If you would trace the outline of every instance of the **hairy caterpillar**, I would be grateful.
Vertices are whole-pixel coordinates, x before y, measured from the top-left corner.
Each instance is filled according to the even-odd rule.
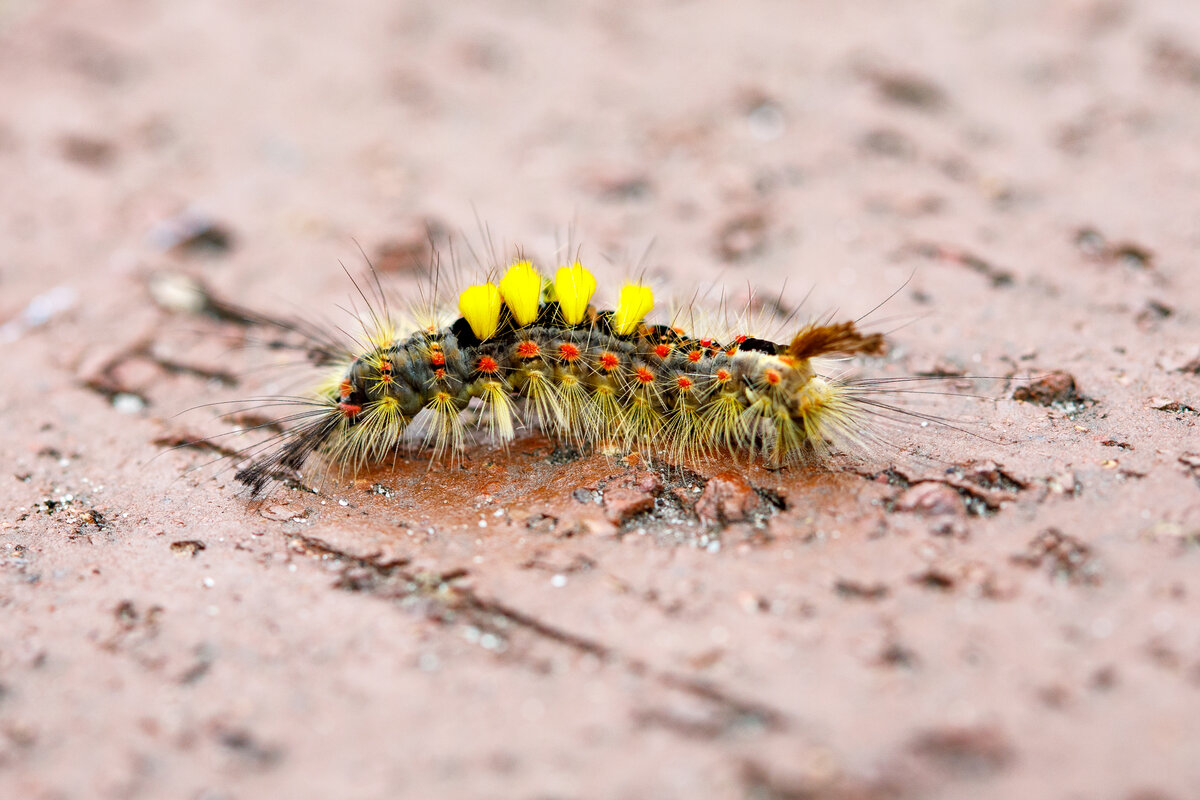
[[[469,286],[458,297],[459,317],[445,327],[430,323],[405,336],[386,310],[367,301],[362,336],[343,344],[327,333],[306,329],[311,361],[330,370],[329,378],[308,397],[278,398],[269,404],[298,407],[280,422],[289,426],[266,444],[272,449],[242,465],[234,477],[256,497],[275,481],[298,475],[313,458],[351,475],[410,446],[427,446],[435,457],[455,458],[464,450],[473,427],[503,446],[513,439],[518,422],[537,426],[554,439],[581,448],[607,446],[685,461],[720,452],[757,456],[775,468],[808,455],[818,458],[869,439],[868,415],[900,410],[874,399],[877,382],[842,380],[833,373],[828,357],[882,354],[883,334],[860,332],[855,321],[807,323],[782,344],[741,334],[722,342],[671,326],[647,324],[646,317],[655,305],[651,288],[636,282],[624,285],[614,310],[599,310],[591,304],[598,282],[580,262],[558,268],[552,279],[544,278],[529,260],[518,259],[498,281]]]

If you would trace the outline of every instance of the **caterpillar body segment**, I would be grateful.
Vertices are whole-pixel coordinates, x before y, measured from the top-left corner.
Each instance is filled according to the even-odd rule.
[[[425,329],[399,340],[388,320],[369,317],[365,351],[351,357],[297,417],[301,423],[282,434],[277,449],[244,465],[235,476],[257,496],[282,475],[298,473],[310,457],[318,456],[332,469],[351,474],[415,444],[428,447],[435,457],[456,458],[465,448],[470,427],[478,429],[499,445],[509,443],[521,422],[578,447],[614,447],[688,462],[719,451],[755,453],[776,467],[809,453],[824,456],[832,445],[857,441],[865,412],[851,387],[828,375],[823,360],[828,356],[881,353],[882,335],[861,333],[853,323],[812,323],[783,345],[742,335],[727,343],[693,336],[678,328],[644,322],[655,301],[649,287],[627,284],[614,311],[598,311],[590,303],[597,281],[580,263],[559,269],[553,282],[544,280],[529,261],[519,261],[497,282],[468,287],[459,297],[460,318],[441,330]]]

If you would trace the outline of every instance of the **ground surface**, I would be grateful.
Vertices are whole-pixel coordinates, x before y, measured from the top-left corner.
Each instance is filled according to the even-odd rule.
[[[13,798],[310,797],[1188,798],[1200,796],[1200,322],[1200,7],[1191,1],[775,2],[503,3],[337,2],[0,2],[0,453],[0,795]],[[573,459],[532,435],[506,455],[480,448],[459,469],[406,462],[320,496],[285,490],[260,506],[244,500],[209,452],[169,444],[230,429],[201,403],[294,389],[251,344],[262,332],[207,314],[171,310],[170,280],[202,279],[216,297],[258,309],[338,317],[362,248],[412,297],[425,227],[474,230],[476,211],[499,238],[545,255],[573,219],[594,262],[616,279],[639,263],[663,291],[683,297],[724,285],[734,305],[749,286],[811,309],[862,315],[916,272],[902,292],[871,318],[894,332],[882,375],[1062,373],[1017,402],[1007,380],[964,384],[994,400],[933,397],[922,408],[964,422],[978,437],[914,425],[888,434],[895,447],[824,470],[763,471],[717,460],[683,472],[597,456]],[[218,226],[195,237],[178,228],[205,216]]]

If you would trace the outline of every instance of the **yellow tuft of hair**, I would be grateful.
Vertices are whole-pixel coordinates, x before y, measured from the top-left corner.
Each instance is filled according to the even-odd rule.
[[[500,380],[487,380],[482,383],[480,399],[482,404],[481,415],[490,436],[493,441],[505,447],[515,436],[513,418],[515,411],[510,387]]]
[[[616,310],[613,315],[612,322],[613,329],[617,335],[628,336],[636,332],[641,322],[654,306],[654,299],[652,290],[648,287],[634,284],[627,284],[621,290]]]
[[[347,437],[348,451],[353,454],[355,471],[365,463],[382,460],[387,453],[399,443],[408,421],[401,411],[399,401],[392,396],[386,396],[376,401],[368,402],[364,407],[364,411],[357,419],[357,424],[352,427]]]
[[[527,399],[526,411],[530,422],[536,421],[543,430],[565,429],[567,421],[560,398],[559,388],[549,375],[541,370],[530,370],[525,376],[525,381],[520,393]]]
[[[585,382],[572,370],[563,369],[556,372],[560,403],[563,415],[563,424],[559,431],[564,438],[581,448],[588,446],[594,441],[601,426],[600,412]]]
[[[423,409],[431,414],[423,438],[423,445],[432,449],[432,460],[436,461],[448,454],[452,462],[461,454],[465,445],[465,425],[461,417],[461,409],[448,392],[441,391],[434,394]]]
[[[386,350],[395,344],[398,334],[397,329],[394,323],[389,319],[382,319],[377,321],[375,325],[367,330],[367,341],[370,345],[379,350]]]
[[[482,341],[489,339],[496,333],[499,322],[502,300],[500,290],[493,284],[489,282],[483,284],[470,286],[459,295],[459,309],[462,316],[467,322],[475,336]]]
[[[513,264],[499,282],[499,291],[518,326],[522,327],[532,324],[537,317],[543,287],[542,278],[529,261],[525,260]]]
[[[748,421],[744,414],[741,400],[737,392],[721,391],[712,397],[701,416],[702,439],[713,448],[720,448],[734,456],[750,436]]]
[[[577,325],[582,321],[587,311],[589,303],[597,288],[597,282],[592,273],[576,261],[572,267],[562,267],[557,270],[554,287],[556,296],[560,305],[562,318],[567,325]]]

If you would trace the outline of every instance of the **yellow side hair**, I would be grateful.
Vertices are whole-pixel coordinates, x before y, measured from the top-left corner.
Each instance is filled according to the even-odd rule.
[[[664,417],[656,408],[656,393],[652,389],[640,388],[631,393],[623,410],[622,426],[619,432],[625,448],[630,450],[649,449],[664,424]]]
[[[747,439],[747,421],[743,416],[743,407],[741,401],[736,393],[721,390],[711,398],[707,408],[702,414],[701,423],[704,432],[702,438],[713,446],[734,453]]]
[[[567,370],[559,370],[556,375],[563,418],[563,424],[559,426],[558,432],[576,446],[583,447],[589,443],[598,429],[602,426],[601,413],[587,386],[578,376]]]
[[[481,417],[492,440],[505,447],[515,436],[513,419],[515,411],[515,403],[511,396],[512,389],[501,378],[482,381],[480,399],[482,404]]]
[[[440,391],[433,395],[424,408],[432,415],[423,438],[423,444],[432,449],[432,460],[438,460],[448,454],[451,460],[456,459],[464,448],[465,436],[465,425],[460,416],[460,409],[448,392]]]
[[[532,422],[535,418],[539,424],[550,430],[565,429],[568,423],[560,399],[559,388],[547,373],[540,369],[530,369],[525,373],[522,394],[528,400],[527,414]]]
[[[367,463],[380,460],[398,444],[408,422],[401,411],[397,400],[392,397],[384,397],[365,405],[356,425],[350,426],[343,440],[346,455],[341,459],[345,462],[351,462],[355,470]]]

